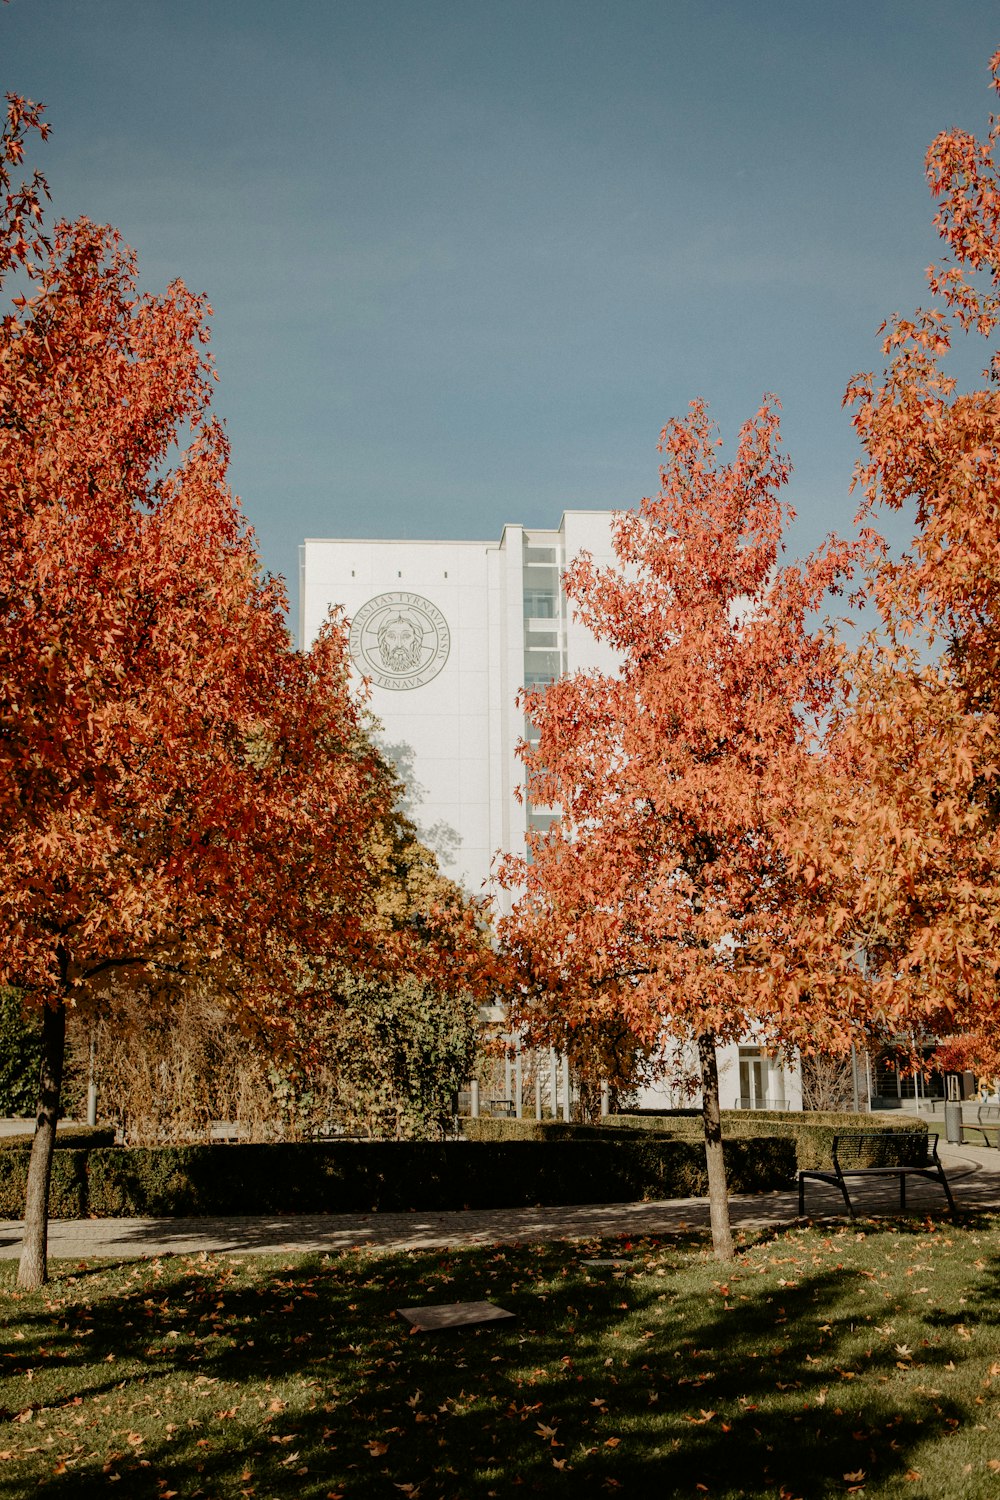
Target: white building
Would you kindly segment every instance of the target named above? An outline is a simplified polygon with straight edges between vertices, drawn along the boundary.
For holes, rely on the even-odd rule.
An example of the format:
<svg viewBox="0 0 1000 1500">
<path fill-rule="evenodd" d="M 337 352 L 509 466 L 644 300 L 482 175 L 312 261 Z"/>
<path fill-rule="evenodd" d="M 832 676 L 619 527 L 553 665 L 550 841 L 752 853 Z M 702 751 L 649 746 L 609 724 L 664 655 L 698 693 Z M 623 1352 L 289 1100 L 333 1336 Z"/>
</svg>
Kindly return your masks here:
<svg viewBox="0 0 1000 1500">
<path fill-rule="evenodd" d="M 332 606 L 342 606 L 351 622 L 350 649 L 354 670 L 371 681 L 371 708 L 383 726 L 382 742 L 410 791 L 405 810 L 437 853 L 446 872 L 478 895 L 483 889 L 498 851 L 523 853 L 526 827 L 546 827 L 554 814 L 518 801 L 514 793 L 524 776 L 515 746 L 529 731 L 516 702 L 519 688 L 548 682 L 568 670 L 615 670 L 615 655 L 575 619 L 560 584 L 562 569 L 584 549 L 600 564 L 612 561 L 610 511 L 566 511 L 557 529 L 541 531 L 508 524 L 498 542 L 309 539 L 300 547 L 300 641 L 311 642 Z M 722 1106 L 802 1108 L 799 1069 L 785 1069 L 758 1047 L 726 1047 L 719 1054 Z M 641 1102 L 648 1108 L 688 1101 L 649 1089 Z"/>
<path fill-rule="evenodd" d="M 549 681 L 567 670 L 614 667 L 614 655 L 573 618 L 559 582 L 565 564 L 586 548 L 598 562 L 611 561 L 610 512 L 569 511 L 556 530 L 539 531 L 508 524 L 498 542 L 342 540 L 307 539 L 300 551 L 300 640 L 311 641 L 332 604 L 343 606 L 351 622 L 350 650 L 356 672 L 371 680 L 371 708 L 383 726 L 382 741 L 411 791 L 407 811 L 438 855 L 446 872 L 474 893 L 481 892 L 497 850 L 522 852 L 527 823 L 544 825 L 550 817 L 519 804 L 514 794 L 524 775 L 515 749 L 526 728 L 515 702 L 520 687 Z"/>
</svg>

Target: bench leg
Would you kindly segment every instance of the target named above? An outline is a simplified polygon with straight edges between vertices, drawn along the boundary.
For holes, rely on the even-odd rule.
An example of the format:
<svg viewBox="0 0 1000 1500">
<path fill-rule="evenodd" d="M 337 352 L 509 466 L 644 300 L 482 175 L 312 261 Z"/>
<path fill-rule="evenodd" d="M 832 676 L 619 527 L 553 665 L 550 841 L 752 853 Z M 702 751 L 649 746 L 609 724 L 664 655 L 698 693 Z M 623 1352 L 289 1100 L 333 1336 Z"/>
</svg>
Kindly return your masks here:
<svg viewBox="0 0 1000 1500">
<path fill-rule="evenodd" d="M 945 1174 L 943 1167 L 938 1165 L 937 1174 L 946 1195 L 952 1217 L 957 1220 L 958 1218 L 958 1212 L 949 1183 Z"/>
<path fill-rule="evenodd" d="M 906 1204 L 906 1174 L 900 1171 L 899 1175 L 900 1197 L 900 1210 L 905 1212 Z"/>
<path fill-rule="evenodd" d="M 848 1215 L 852 1220 L 855 1216 L 853 1205 L 849 1196 L 844 1178 L 838 1174 L 836 1180 L 836 1185 L 842 1193 Z M 799 1175 L 799 1217 L 805 1217 L 805 1178 L 807 1174 L 804 1172 Z M 820 1179 L 832 1186 L 835 1183 L 825 1176 Z"/>
<path fill-rule="evenodd" d="M 839 1184 L 847 1210 L 849 1218 L 853 1220 L 855 1217 L 854 1207 L 849 1195 L 844 1178 L 838 1173 L 838 1178 Z"/>
</svg>

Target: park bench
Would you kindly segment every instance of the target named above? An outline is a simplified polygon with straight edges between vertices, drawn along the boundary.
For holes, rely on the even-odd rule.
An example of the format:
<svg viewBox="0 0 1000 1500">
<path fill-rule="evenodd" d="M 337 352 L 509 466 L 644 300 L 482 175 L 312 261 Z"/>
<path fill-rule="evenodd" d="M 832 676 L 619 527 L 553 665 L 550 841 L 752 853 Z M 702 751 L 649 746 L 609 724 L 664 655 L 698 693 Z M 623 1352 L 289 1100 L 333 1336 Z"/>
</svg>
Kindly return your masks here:
<svg viewBox="0 0 1000 1500">
<path fill-rule="evenodd" d="M 883 1177 L 898 1177 L 900 1210 L 906 1209 L 906 1180 L 908 1176 L 919 1176 L 938 1182 L 944 1190 L 952 1215 L 957 1217 L 955 1202 L 937 1151 L 938 1135 L 918 1130 L 882 1130 L 878 1131 L 838 1133 L 832 1139 L 832 1167 L 828 1169 L 804 1169 L 799 1171 L 799 1215 L 804 1217 L 805 1183 L 807 1179 L 819 1180 L 838 1188 L 842 1195 L 850 1218 L 854 1218 L 854 1208 L 847 1187 L 847 1178 L 871 1179 Z"/>
<path fill-rule="evenodd" d="M 1000 1146 L 1000 1104 L 981 1104 L 977 1109 L 977 1124 L 963 1122 L 963 1135 L 968 1132 L 977 1132 L 982 1136 L 983 1144 Z"/>
</svg>

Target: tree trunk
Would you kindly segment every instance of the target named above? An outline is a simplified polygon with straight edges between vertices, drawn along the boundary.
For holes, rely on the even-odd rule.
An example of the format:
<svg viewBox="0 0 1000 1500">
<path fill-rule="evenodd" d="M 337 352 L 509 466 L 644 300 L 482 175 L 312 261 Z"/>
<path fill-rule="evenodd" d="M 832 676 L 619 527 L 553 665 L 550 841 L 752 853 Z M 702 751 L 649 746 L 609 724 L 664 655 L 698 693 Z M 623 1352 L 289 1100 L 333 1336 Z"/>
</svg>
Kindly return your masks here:
<svg viewBox="0 0 1000 1500">
<path fill-rule="evenodd" d="M 722 1140 L 718 1072 L 714 1034 L 704 1033 L 697 1038 L 701 1078 L 703 1119 L 709 1194 L 710 1218 L 714 1253 L 717 1259 L 724 1261 L 732 1260 L 734 1255 L 729 1210 L 728 1190 Z"/>
<path fill-rule="evenodd" d="M 47 1236 L 50 1178 L 60 1100 L 65 1050 L 65 1007 L 61 996 L 51 1004 L 45 1004 L 42 1013 L 42 1050 L 39 1079 L 39 1103 L 28 1171 L 23 1242 L 18 1275 L 18 1286 L 34 1290 L 47 1282 Z"/>
</svg>

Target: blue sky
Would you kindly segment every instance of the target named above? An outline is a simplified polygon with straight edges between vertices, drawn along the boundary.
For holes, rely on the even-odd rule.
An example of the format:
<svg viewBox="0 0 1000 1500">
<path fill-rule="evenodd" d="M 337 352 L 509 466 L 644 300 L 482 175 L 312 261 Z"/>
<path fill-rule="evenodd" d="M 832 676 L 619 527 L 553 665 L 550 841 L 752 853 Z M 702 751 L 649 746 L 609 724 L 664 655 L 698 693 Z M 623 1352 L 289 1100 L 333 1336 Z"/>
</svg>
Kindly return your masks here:
<svg viewBox="0 0 1000 1500">
<path fill-rule="evenodd" d="M 936 251 L 921 163 L 935 132 L 954 125 L 982 132 L 991 103 L 986 64 L 1000 37 L 997 0 L 615 0 L 16 0 L 0 9 L 3 87 L 46 102 L 54 134 L 37 158 L 50 180 L 56 213 L 113 222 L 138 252 L 143 285 L 157 291 L 178 275 L 213 302 L 218 402 L 233 444 L 232 476 L 268 568 L 288 577 L 294 602 L 298 542 L 308 536 L 495 537 L 506 520 L 551 527 L 565 507 L 628 506 L 656 487 L 658 431 L 697 395 L 707 399 L 728 440 L 769 390 L 781 397 L 798 519 L 789 548 L 803 552 L 832 528 L 851 531 L 853 438 L 840 398 L 850 375 L 877 362 L 877 324 L 921 300 L 923 269 Z"/>
</svg>

